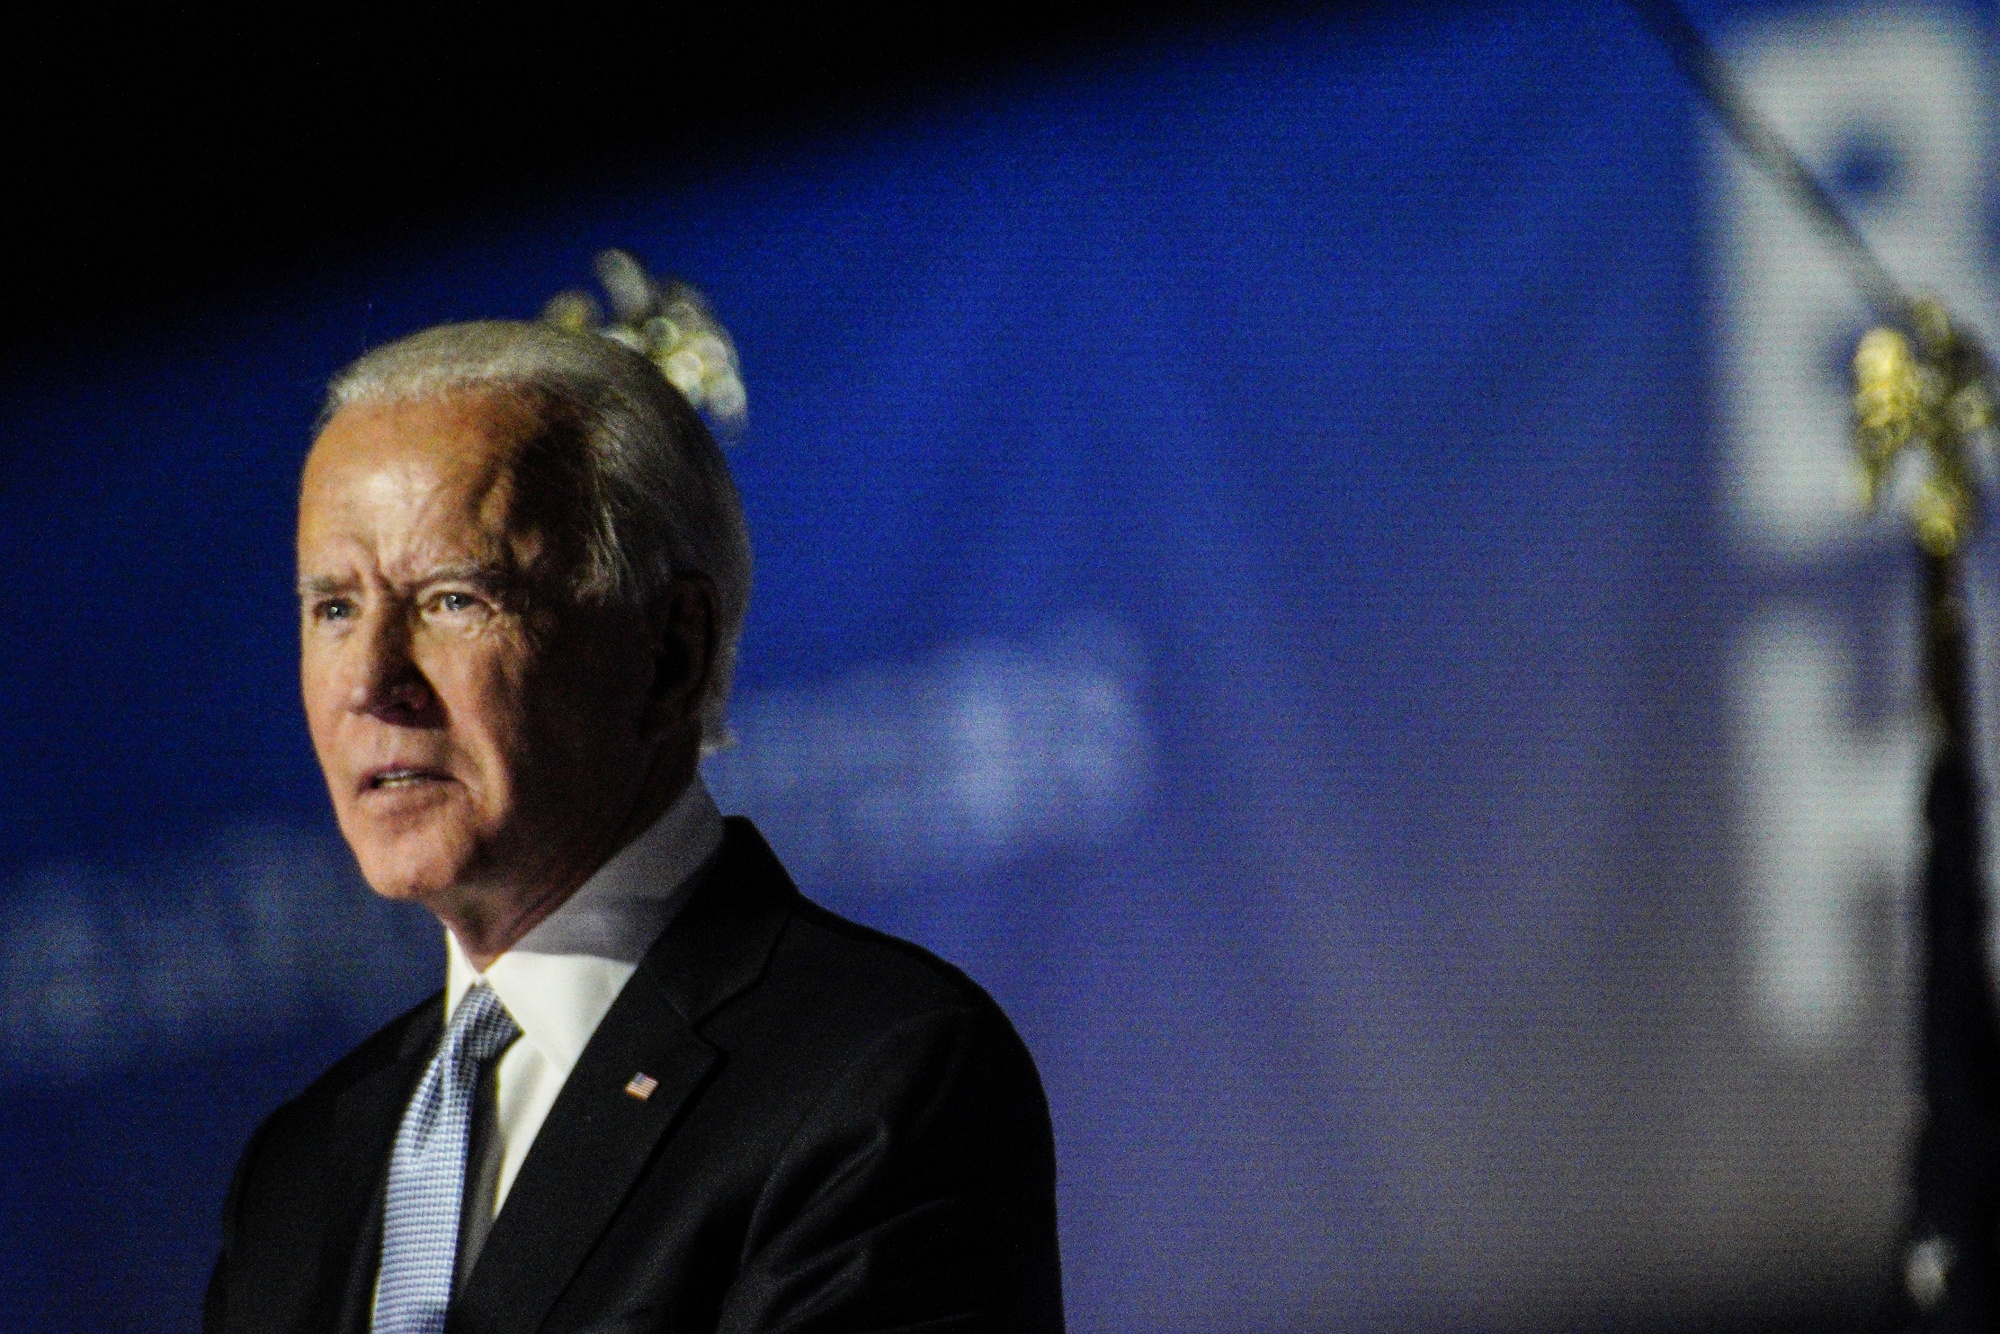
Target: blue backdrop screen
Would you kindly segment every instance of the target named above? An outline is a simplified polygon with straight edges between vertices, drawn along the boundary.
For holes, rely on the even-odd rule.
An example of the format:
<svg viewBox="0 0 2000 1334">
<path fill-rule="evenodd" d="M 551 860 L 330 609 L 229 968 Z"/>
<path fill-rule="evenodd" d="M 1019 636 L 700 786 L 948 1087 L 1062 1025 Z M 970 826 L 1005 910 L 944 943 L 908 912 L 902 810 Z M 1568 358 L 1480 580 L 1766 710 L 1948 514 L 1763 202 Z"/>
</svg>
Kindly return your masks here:
<svg viewBox="0 0 2000 1334">
<path fill-rule="evenodd" d="M 1886 796 L 1878 859 L 1839 903 L 1760 890 L 1764 849 L 1819 846 L 1758 802 L 1763 686 L 1779 710 L 1834 690 L 1829 736 L 1877 737 L 1782 771 L 1834 775 L 1896 785 L 1906 588 L 1893 544 L 1869 535 L 1788 564 L 1739 523 L 1742 431 L 1728 348 L 1762 226 L 1663 53 L 1615 6 L 1462 6 L 1362 22 L 1298 16 L 1180 33 L 793 140 L 699 175 L 542 209 L 108 335 L 94 357 L 12 365 L 0 409 L 0 767 L 0 1320 L 22 1330 L 181 1329 L 194 1324 L 233 1156 L 261 1115 L 442 976 L 436 925 L 370 898 L 334 832 L 297 707 L 290 529 L 296 475 L 329 374 L 371 344 L 443 319 L 531 315 L 612 243 L 705 289 L 741 346 L 753 426 L 732 452 L 758 556 L 729 749 L 707 771 L 724 807 L 752 814 L 811 896 L 960 963 L 1006 1006 L 1038 1058 L 1056 1119 L 1068 1306 L 1077 1331 L 1528 1326 L 1810 1301 L 1887 1265 L 1909 1109 L 1900 809 Z M 1771 89 L 1805 76 L 1757 57 L 1760 31 L 1847 40 L 1790 12 L 1705 11 Z M 1921 10 L 1944 66 L 1984 52 L 1975 18 Z"/>
</svg>

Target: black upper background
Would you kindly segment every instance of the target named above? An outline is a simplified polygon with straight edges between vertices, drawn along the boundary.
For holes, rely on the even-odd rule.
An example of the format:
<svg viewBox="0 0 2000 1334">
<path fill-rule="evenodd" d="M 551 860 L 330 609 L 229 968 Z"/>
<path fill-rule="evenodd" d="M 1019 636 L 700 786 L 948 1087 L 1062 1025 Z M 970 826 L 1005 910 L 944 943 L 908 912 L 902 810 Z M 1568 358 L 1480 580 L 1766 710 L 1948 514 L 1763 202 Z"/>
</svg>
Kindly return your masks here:
<svg viewBox="0 0 2000 1334">
<path fill-rule="evenodd" d="M 540 5 L 528 18 L 473 4 L 118 8 L 98 3 L 19 9 L 0 19 L 0 95 L 11 262 L 0 312 L 0 358 L 135 319 L 210 291 L 255 286 L 297 269 L 478 217 L 482 210 L 616 180 L 623 174 L 674 172 L 845 116 L 891 114 L 941 88 L 976 82 L 1027 62 L 1086 59 L 1095 51 L 1281 8 L 1268 0 L 1196 5 L 1179 0 L 1028 0 L 1014 5 L 914 5 L 798 3 L 621 5 L 589 0 Z M 1332 0 L 1312 8 L 1349 13 L 1389 6 Z"/>
</svg>

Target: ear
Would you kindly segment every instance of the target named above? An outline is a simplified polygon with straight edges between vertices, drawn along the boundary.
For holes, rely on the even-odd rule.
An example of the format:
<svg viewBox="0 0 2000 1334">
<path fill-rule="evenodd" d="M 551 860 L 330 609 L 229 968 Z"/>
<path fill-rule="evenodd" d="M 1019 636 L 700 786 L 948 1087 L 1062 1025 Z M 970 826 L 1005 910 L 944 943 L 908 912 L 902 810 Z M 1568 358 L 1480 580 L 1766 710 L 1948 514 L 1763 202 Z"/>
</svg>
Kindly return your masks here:
<svg viewBox="0 0 2000 1334">
<path fill-rule="evenodd" d="M 653 655 L 653 676 L 648 692 L 650 721 L 664 733 L 688 727 L 699 730 L 701 705 L 706 696 L 719 646 L 717 604 L 713 582 L 701 574 L 678 574 L 656 604 L 648 626 Z"/>
</svg>

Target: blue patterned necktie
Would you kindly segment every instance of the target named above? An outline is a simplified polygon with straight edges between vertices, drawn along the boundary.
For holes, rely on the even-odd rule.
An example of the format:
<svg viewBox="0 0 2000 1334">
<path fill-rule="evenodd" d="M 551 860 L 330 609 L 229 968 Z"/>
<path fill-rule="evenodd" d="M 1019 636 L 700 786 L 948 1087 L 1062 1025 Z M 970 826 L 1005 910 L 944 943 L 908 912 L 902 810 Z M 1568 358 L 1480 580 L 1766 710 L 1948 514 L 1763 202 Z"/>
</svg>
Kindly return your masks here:
<svg viewBox="0 0 2000 1334">
<path fill-rule="evenodd" d="M 373 1334 L 438 1334 L 443 1330 L 453 1285 L 469 1139 L 481 1068 L 521 1034 L 492 989 L 481 982 L 467 991 L 457 1005 L 440 1048 L 406 1110 L 393 1149 L 388 1176 L 380 1272 L 372 1326 Z"/>
</svg>

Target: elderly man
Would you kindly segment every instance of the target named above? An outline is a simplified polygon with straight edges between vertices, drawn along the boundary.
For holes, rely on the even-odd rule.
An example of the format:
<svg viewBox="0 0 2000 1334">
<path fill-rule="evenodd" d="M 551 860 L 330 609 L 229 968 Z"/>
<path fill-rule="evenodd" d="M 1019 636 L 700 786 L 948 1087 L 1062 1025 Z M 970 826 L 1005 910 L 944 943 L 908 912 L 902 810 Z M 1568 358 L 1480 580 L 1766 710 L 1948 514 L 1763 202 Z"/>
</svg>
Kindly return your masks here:
<svg viewBox="0 0 2000 1334">
<path fill-rule="evenodd" d="M 1053 1153 L 1046 1109 L 1031 1059 L 997 1006 L 964 976 L 921 950 L 846 922 L 802 899 L 753 826 L 719 815 L 696 770 L 704 742 L 719 734 L 751 564 L 740 503 L 722 457 L 696 414 L 645 359 L 604 338 L 534 324 L 484 323 L 435 328 L 371 353 L 337 378 L 302 480 L 298 530 L 303 702 L 340 826 L 375 892 L 424 905 L 446 926 L 446 987 L 357 1048 L 259 1128 L 243 1155 L 229 1198 L 205 1323 L 211 1332 L 1060 1330 Z"/>
</svg>

